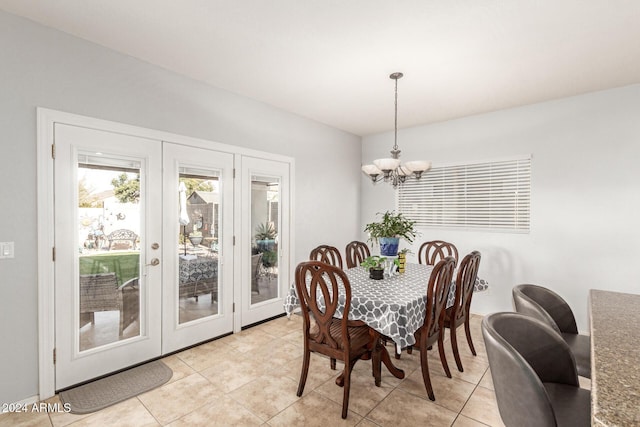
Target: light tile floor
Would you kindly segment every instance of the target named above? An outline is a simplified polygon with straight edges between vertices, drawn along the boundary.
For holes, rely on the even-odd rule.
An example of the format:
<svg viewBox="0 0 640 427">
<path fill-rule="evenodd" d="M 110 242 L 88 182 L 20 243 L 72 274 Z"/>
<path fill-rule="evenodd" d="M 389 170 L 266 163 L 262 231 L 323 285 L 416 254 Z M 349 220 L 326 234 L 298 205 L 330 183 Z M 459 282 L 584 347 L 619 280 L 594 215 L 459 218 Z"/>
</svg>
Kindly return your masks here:
<svg viewBox="0 0 640 427">
<path fill-rule="evenodd" d="M 370 426 L 501 426 L 486 354 L 480 330 L 481 316 L 474 316 L 471 321 L 473 338 L 478 355 L 472 357 L 461 327 L 458 332 L 464 372 L 457 371 L 448 338 L 445 347 L 453 378 L 445 378 L 436 348 L 429 351 L 431 376 L 436 398 L 435 403 L 427 399 L 419 363 L 419 352 L 414 351 L 412 355 L 403 352 L 401 359 L 393 361 L 406 372 L 403 381 L 393 377 L 383 366 L 382 387 L 375 387 L 371 372 L 371 361 L 359 361 L 354 368 L 348 418 L 341 420 L 342 390 L 333 382 L 341 370 L 331 371 L 328 359 L 313 354 L 307 383 L 302 398 L 296 396 L 302 357 L 302 321 L 299 315 L 290 319 L 280 318 L 233 335 L 186 350 L 163 359 L 174 371 L 172 379 L 161 387 L 93 414 L 75 415 L 61 412 L 11 413 L 0 415 L 0 426 L 155 426 L 159 425 L 180 426 L 320 426 L 347 425 Z M 46 402 L 59 402 L 57 396 Z"/>
</svg>

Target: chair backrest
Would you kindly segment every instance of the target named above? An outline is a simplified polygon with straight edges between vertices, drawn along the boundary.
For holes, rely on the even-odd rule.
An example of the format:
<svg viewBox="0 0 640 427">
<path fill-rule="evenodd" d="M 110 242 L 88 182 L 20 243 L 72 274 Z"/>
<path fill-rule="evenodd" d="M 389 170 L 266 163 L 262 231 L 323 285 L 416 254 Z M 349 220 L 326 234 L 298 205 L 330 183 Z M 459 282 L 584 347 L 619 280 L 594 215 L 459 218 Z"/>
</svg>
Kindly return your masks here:
<svg viewBox="0 0 640 427">
<path fill-rule="evenodd" d="M 446 304 L 449 291 L 453 277 L 453 272 L 455 268 L 455 260 L 451 257 L 447 257 L 435 265 L 430 276 L 427 288 L 426 311 L 424 324 L 423 322 L 421 337 L 423 334 L 427 340 L 438 335 L 443 328 Z"/>
<path fill-rule="evenodd" d="M 319 261 L 301 262 L 297 267 L 295 273 L 295 282 L 297 294 L 300 301 L 301 310 L 303 315 L 305 340 L 311 339 L 317 343 L 329 346 L 334 349 L 342 348 L 349 349 L 349 336 L 347 331 L 348 315 L 342 316 L 341 325 L 341 335 L 344 342 L 340 343 L 336 340 L 336 334 L 332 334 L 331 327 L 340 299 L 344 298 L 344 313 L 349 313 L 351 298 L 351 287 L 347 277 L 341 268 Z M 311 317 L 315 320 L 318 329 L 316 335 L 310 336 Z"/>
<path fill-rule="evenodd" d="M 132 249 L 136 249 L 136 240 L 138 239 L 138 235 L 131 230 L 125 229 L 119 229 L 111 232 L 107 237 L 108 242 L 109 246 L 109 249 L 112 249 L 112 244 L 115 242 L 126 242 L 128 246 Z"/>
<path fill-rule="evenodd" d="M 553 382 L 579 387 L 574 358 L 567 344 L 555 331 L 539 320 L 517 313 L 504 313 L 489 314 L 482 320 L 482 330 L 495 390 L 499 411 L 505 426 L 556 426 L 556 416 L 543 382 Z"/>
<path fill-rule="evenodd" d="M 338 267 L 342 269 L 343 266 L 341 254 L 337 248 L 332 246 L 326 245 L 321 245 L 311 250 L 309 258 L 314 261 L 319 261 Z"/>
<path fill-rule="evenodd" d="M 139 278 L 136 277 L 129 280 L 118 288 L 122 295 L 122 309 L 120 315 L 120 319 L 119 332 L 121 337 L 126 328 L 130 325 L 139 320 L 140 312 L 140 291 Z"/>
<path fill-rule="evenodd" d="M 558 332 L 578 334 L 577 325 L 572 311 L 570 307 L 563 298 L 549 289 L 541 286 L 530 284 L 522 284 L 514 287 L 512 290 L 515 308 L 517 312 L 534 317 L 548 324 Z"/>
<path fill-rule="evenodd" d="M 251 278 L 252 282 L 252 286 L 256 287 L 259 276 L 260 270 L 259 266 L 262 263 L 263 253 L 257 253 L 259 254 L 252 255 L 251 264 L 252 269 Z"/>
<path fill-rule="evenodd" d="M 346 246 L 345 250 L 346 258 L 346 262 L 347 268 L 351 268 L 359 266 L 366 258 L 370 256 L 370 251 L 366 243 L 358 241 L 352 241 Z"/>
<path fill-rule="evenodd" d="M 452 318 L 456 320 L 462 320 L 470 315 L 470 306 L 481 258 L 481 254 L 477 251 L 474 251 L 464 257 L 459 266 L 456 279 L 455 299 L 454 301 Z"/>
<path fill-rule="evenodd" d="M 119 310 L 121 305 L 121 298 L 120 293 L 115 272 L 81 275 L 79 277 L 80 313 Z"/>
<path fill-rule="evenodd" d="M 418 253 L 418 262 L 421 264 L 436 265 L 438 261 L 450 256 L 454 258 L 457 264 L 458 258 L 458 251 L 454 244 L 439 240 L 424 242 L 420 247 Z"/>
</svg>

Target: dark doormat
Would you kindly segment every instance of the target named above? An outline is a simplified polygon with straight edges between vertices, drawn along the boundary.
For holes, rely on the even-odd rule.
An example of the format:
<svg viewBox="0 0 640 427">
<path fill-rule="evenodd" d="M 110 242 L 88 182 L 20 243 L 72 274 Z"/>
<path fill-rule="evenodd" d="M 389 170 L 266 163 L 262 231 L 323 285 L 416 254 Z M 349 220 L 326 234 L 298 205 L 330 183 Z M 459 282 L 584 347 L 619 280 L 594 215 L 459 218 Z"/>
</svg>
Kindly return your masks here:
<svg viewBox="0 0 640 427">
<path fill-rule="evenodd" d="M 172 377 L 173 371 L 161 361 L 157 360 L 77 387 L 58 393 L 62 403 L 68 403 L 72 413 L 83 414 L 94 412 L 123 401 L 155 388 L 164 384 Z"/>
</svg>

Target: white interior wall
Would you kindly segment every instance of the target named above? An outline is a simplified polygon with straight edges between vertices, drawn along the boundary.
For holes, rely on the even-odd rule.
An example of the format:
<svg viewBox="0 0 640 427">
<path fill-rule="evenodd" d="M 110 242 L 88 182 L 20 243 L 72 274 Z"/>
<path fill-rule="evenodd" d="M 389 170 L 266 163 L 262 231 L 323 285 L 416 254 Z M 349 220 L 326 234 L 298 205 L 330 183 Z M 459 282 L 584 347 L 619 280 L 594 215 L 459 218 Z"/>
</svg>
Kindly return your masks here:
<svg viewBox="0 0 640 427">
<path fill-rule="evenodd" d="M 11 403 L 36 396 L 38 388 L 37 272 L 36 187 L 36 107 L 47 108 L 290 156 L 295 159 L 294 199 L 295 261 L 305 260 L 311 248 L 321 243 L 332 242 L 342 246 L 359 235 L 359 190 L 360 138 L 315 122 L 189 79 L 85 41 L 0 11 L 0 51 L 3 55 L 0 70 L 0 176 L 0 241 L 15 241 L 15 259 L 0 260 L 0 308 L 4 321 L 0 323 L 0 379 L 0 402 Z M 341 206 L 340 210 L 324 209 L 329 203 Z M 327 163 L 334 166 L 329 175 L 325 172 Z"/>
<path fill-rule="evenodd" d="M 380 211 L 394 208 L 394 191 L 381 184 L 374 187 L 359 173 L 360 138 L 197 82 L 0 11 L 0 51 L 4 60 L 0 72 L 0 182 L 0 241 L 16 242 L 16 259 L 0 261 L 0 309 L 6 322 L 0 322 L 0 379 L 0 402 L 14 402 L 37 394 L 37 298 L 35 250 L 37 246 L 35 185 L 36 107 L 39 106 L 291 156 L 296 160 L 295 206 L 296 262 L 306 258 L 310 249 L 320 243 L 331 243 L 341 248 L 352 239 L 365 237 L 357 232 Z M 510 289 L 515 283 L 536 282 L 554 288 L 567 299 L 575 311 L 580 329 L 586 330 L 587 291 L 590 287 L 640 293 L 633 266 L 640 252 L 636 244 L 640 233 L 635 222 L 640 206 L 639 171 L 635 164 L 640 156 L 640 85 L 400 131 L 399 142 L 405 159 L 424 158 L 439 162 L 491 159 L 517 154 L 533 153 L 532 232 L 524 235 L 470 231 L 424 230 L 420 240 L 439 238 L 456 242 L 462 254 L 478 248 L 483 254 L 480 275 L 491 282 L 491 292 L 475 296 L 473 311 L 480 313 L 511 309 Z M 366 137 L 362 146 L 363 163 L 387 155 L 392 145 L 392 133 Z"/>
<path fill-rule="evenodd" d="M 617 89 L 594 93 L 399 131 L 398 140 L 403 160 L 418 159 L 432 160 L 434 164 L 494 159 L 523 154 L 532 154 L 532 192 L 531 229 L 529 234 L 433 229 L 423 229 L 418 242 L 437 239 L 454 242 L 462 255 L 476 249 L 483 253 L 479 275 L 490 282 L 490 292 L 474 295 L 472 311 L 483 314 L 512 309 L 511 288 L 518 283 L 536 283 L 553 289 L 566 299 L 575 313 L 580 331 L 588 334 L 588 290 L 592 288 L 640 293 L 640 282 L 636 274 L 635 264 L 640 257 L 640 230 L 637 221 L 640 216 L 640 120 L 640 84 Z M 388 184 L 373 185 L 362 175 L 361 229 L 374 219 L 375 213 L 396 207 L 394 193 Z M 393 133 L 371 135 L 363 139 L 363 164 L 376 158 L 387 157 L 393 143 Z M 415 256 L 419 243 L 412 247 Z"/>
</svg>

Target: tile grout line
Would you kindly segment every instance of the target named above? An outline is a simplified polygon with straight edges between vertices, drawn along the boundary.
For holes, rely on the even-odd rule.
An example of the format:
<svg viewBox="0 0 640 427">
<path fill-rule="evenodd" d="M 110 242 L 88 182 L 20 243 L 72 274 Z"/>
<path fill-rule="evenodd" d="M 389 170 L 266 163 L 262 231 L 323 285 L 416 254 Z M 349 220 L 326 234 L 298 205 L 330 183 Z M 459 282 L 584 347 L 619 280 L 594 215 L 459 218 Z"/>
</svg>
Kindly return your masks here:
<svg viewBox="0 0 640 427">
<path fill-rule="evenodd" d="M 488 371 L 490 367 L 487 367 L 481 377 L 477 384 L 476 383 L 473 390 L 471 393 L 456 416 L 452 425 L 456 423 L 455 422 L 461 415 L 472 420 L 477 422 L 483 425 L 488 425 L 474 418 L 468 417 L 466 415 L 462 415 L 462 412 L 468 403 L 471 399 L 476 390 L 480 387 L 480 383 Z"/>
</svg>

